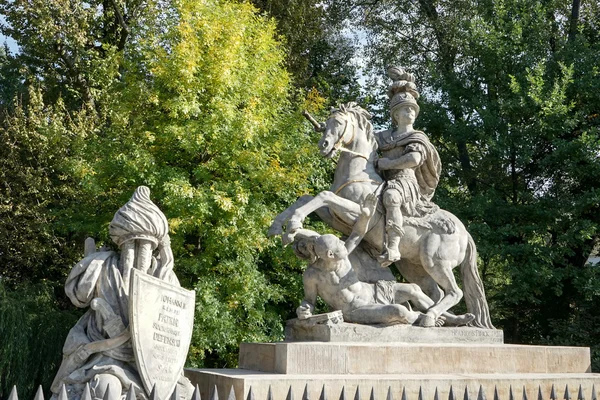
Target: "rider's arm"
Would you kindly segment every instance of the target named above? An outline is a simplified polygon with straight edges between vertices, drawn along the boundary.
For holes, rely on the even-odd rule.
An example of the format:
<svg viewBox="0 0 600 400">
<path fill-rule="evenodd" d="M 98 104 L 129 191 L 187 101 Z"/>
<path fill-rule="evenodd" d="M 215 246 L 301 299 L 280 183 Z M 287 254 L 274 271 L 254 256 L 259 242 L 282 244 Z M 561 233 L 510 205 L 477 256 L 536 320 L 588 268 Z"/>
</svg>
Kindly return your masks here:
<svg viewBox="0 0 600 400">
<path fill-rule="evenodd" d="M 377 197 L 375 193 L 370 193 L 365 199 L 361 207 L 361 212 L 359 217 L 353 228 L 351 234 L 345 242 L 346 248 L 349 254 L 356 248 L 368 230 L 369 223 L 373 215 L 374 215 L 377 203 Z"/>
<path fill-rule="evenodd" d="M 377 167 L 380 170 L 391 170 L 404 169 L 416 167 L 420 165 L 423 160 L 423 158 L 420 152 L 413 151 L 408 153 L 407 153 L 396 159 L 385 158 L 381 158 L 378 160 Z"/>
</svg>

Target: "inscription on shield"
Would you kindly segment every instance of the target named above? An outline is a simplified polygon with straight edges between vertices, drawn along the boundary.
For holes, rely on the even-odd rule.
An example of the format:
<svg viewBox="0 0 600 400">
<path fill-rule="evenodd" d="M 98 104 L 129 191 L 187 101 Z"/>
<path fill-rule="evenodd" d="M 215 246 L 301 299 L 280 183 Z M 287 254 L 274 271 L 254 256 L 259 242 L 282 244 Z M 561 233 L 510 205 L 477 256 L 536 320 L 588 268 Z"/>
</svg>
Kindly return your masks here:
<svg viewBox="0 0 600 400">
<path fill-rule="evenodd" d="M 145 388 L 149 394 L 154 386 L 159 400 L 165 400 L 171 395 L 179 378 L 187 356 L 192 334 L 195 304 L 195 292 L 175 286 L 138 270 L 133 270 L 130 287 L 129 309 L 130 327 L 135 358 L 139 373 Z"/>
</svg>

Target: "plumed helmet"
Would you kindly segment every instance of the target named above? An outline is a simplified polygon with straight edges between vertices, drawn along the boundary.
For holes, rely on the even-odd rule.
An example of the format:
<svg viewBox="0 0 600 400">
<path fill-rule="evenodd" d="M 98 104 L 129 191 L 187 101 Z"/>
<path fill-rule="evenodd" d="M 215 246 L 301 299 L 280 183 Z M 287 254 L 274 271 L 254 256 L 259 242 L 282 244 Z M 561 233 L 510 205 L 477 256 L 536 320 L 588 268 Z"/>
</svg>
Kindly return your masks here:
<svg viewBox="0 0 600 400">
<path fill-rule="evenodd" d="M 415 108 L 417 116 L 420 109 L 417 103 L 417 101 L 420 96 L 415 83 L 415 78 L 413 74 L 409 73 L 400 67 L 392 66 L 388 68 L 387 73 L 388 77 L 392 79 L 392 83 L 388 88 L 389 106 L 392 113 L 395 108 L 399 106 L 408 104 Z"/>
</svg>

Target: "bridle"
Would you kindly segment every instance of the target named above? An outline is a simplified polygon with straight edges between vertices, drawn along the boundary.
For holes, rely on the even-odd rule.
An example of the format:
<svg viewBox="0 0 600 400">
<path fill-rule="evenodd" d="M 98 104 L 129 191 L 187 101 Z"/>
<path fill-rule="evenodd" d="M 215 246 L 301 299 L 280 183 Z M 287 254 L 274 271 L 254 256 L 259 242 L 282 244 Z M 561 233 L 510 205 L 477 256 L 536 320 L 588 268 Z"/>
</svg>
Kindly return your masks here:
<svg viewBox="0 0 600 400">
<path fill-rule="evenodd" d="M 352 143 L 354 141 L 356 133 L 356 127 L 353 121 L 350 121 L 350 118 L 347 117 L 347 113 L 343 113 L 344 117 L 345 123 L 344 129 L 338 140 L 334 143 L 333 148 L 334 151 L 340 151 L 348 153 L 363 158 L 368 161 L 369 157 L 357 152 L 347 149 L 344 145 Z M 352 125 L 352 136 L 349 141 L 344 141 L 349 125 Z"/>
</svg>

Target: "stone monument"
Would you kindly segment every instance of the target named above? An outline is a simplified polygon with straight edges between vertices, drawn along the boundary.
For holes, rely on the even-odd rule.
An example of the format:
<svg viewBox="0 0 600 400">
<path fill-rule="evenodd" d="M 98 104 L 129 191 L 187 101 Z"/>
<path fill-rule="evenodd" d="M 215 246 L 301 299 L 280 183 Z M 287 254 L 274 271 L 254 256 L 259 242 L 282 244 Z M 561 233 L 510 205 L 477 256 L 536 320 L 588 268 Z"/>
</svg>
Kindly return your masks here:
<svg viewBox="0 0 600 400">
<path fill-rule="evenodd" d="M 388 91 L 393 128 L 380 132 L 374 132 L 369 113 L 355 103 L 348 103 L 333 110 L 326 123 L 319 124 L 311 118 L 316 130 L 323 133 L 318 145 L 323 156 L 332 157 L 341 151 L 331 188 L 313 197 L 306 195 L 276 217 L 269 234 L 282 234 L 284 243 L 294 242 L 306 216 L 314 212 L 333 228 L 345 235 L 352 235 L 361 215 L 361 204 L 376 191 L 380 202 L 361 237 L 363 254 L 359 261 L 348 261 L 354 270 L 363 270 L 361 281 L 373 283 L 375 293 L 388 293 L 387 297 L 374 294 L 372 302 L 381 304 L 394 303 L 394 299 L 410 302 L 423 315 L 414 315 L 399 322 L 431 327 L 445 323 L 455 326 L 468 324 L 480 328 L 493 329 L 483 286 L 477 268 L 477 254 L 474 241 L 460 220 L 449 212 L 439 208 L 432 200 L 441 173 L 441 164 L 437 151 L 424 133 L 412 128 L 420 108 L 417 103 L 419 96 L 413 75 L 398 67 L 391 67 L 387 73 L 393 81 Z M 378 262 L 382 268 L 394 263 L 406 280 L 418 286 L 399 286 L 394 279 L 382 279 L 370 272 Z M 447 312 L 460 301 L 464 294 L 469 314 L 457 318 Z M 383 307 L 370 306 L 363 311 L 373 317 L 364 323 L 387 323 L 381 319 L 372 316 Z M 452 271 L 459 265 L 464 289 L 459 288 Z M 415 292 L 417 297 L 408 298 L 397 295 L 400 287 L 404 287 L 404 293 Z M 319 264 L 323 264 L 324 258 L 313 254 L 308 256 L 319 259 Z M 308 244 L 295 245 L 305 248 L 315 248 Z M 341 308 L 323 299 L 334 309 Z"/>
<path fill-rule="evenodd" d="M 333 110 L 326 122 L 320 123 L 305 114 L 321 135 L 319 149 L 322 156 L 332 158 L 339 153 L 333 182 L 329 190 L 313 196 L 303 196 L 276 217 L 269 230 L 269 235 L 281 235 L 283 245 L 291 245 L 296 255 L 308 263 L 304 276 L 304 299 L 296 310 L 297 318 L 287 322 L 284 343 L 241 343 L 238 369 L 186 370 L 186 376 L 199 385 L 202 396 L 210 396 L 216 388 L 221 396 L 235 394 L 235 398 L 326 398 L 326 393 L 344 399 L 348 396 L 378 398 L 456 399 L 452 387 L 464 391 L 464 398 L 474 397 L 514 398 L 513 388 L 523 388 L 523 399 L 555 391 L 553 384 L 570 386 L 595 395 L 595 385 L 600 383 L 600 375 L 590 373 L 590 353 L 588 348 L 504 345 L 502 331 L 493 328 L 483 285 L 477 269 L 477 251 L 472 237 L 458 218 L 433 202 L 441 171 L 441 163 L 437 152 L 425 133 L 412 127 L 419 112 L 417 85 L 414 76 L 401 68 L 392 67 L 387 71 L 391 82 L 388 91 L 392 129 L 374 133 L 370 114 L 355 103 L 344 104 Z M 303 227 L 303 221 L 312 212 L 341 235 L 323 235 Z M 330 313 L 314 315 L 317 296 L 330 307 Z M 468 313 L 456 316 L 451 310 L 464 297 Z M 397 282 L 389 266 L 394 266 L 408 283 Z M 456 282 L 453 271 L 458 266 L 461 274 L 462 288 Z"/>
<path fill-rule="evenodd" d="M 190 399 L 193 388 L 188 379 L 183 376 L 183 368 L 191 339 L 195 304 L 194 292 L 181 288 L 173 269 L 173 255 L 171 251 L 166 217 L 150 199 L 150 190 L 143 186 L 137 188 L 130 201 L 118 210 L 109 226 L 110 239 L 119 247 L 120 253 L 103 249 L 96 251 L 93 239 L 86 240 L 85 257 L 72 268 L 65 285 L 65 291 L 75 306 L 88 309 L 69 333 L 63 348 L 63 360 L 51 388 L 56 397 L 64 384 L 68 398 L 78 400 L 88 384 L 93 399 L 120 400 L 129 388 L 133 386 L 137 399 L 147 399 L 152 389 L 159 400 L 168 399 L 177 385 L 182 399 Z"/>
</svg>

